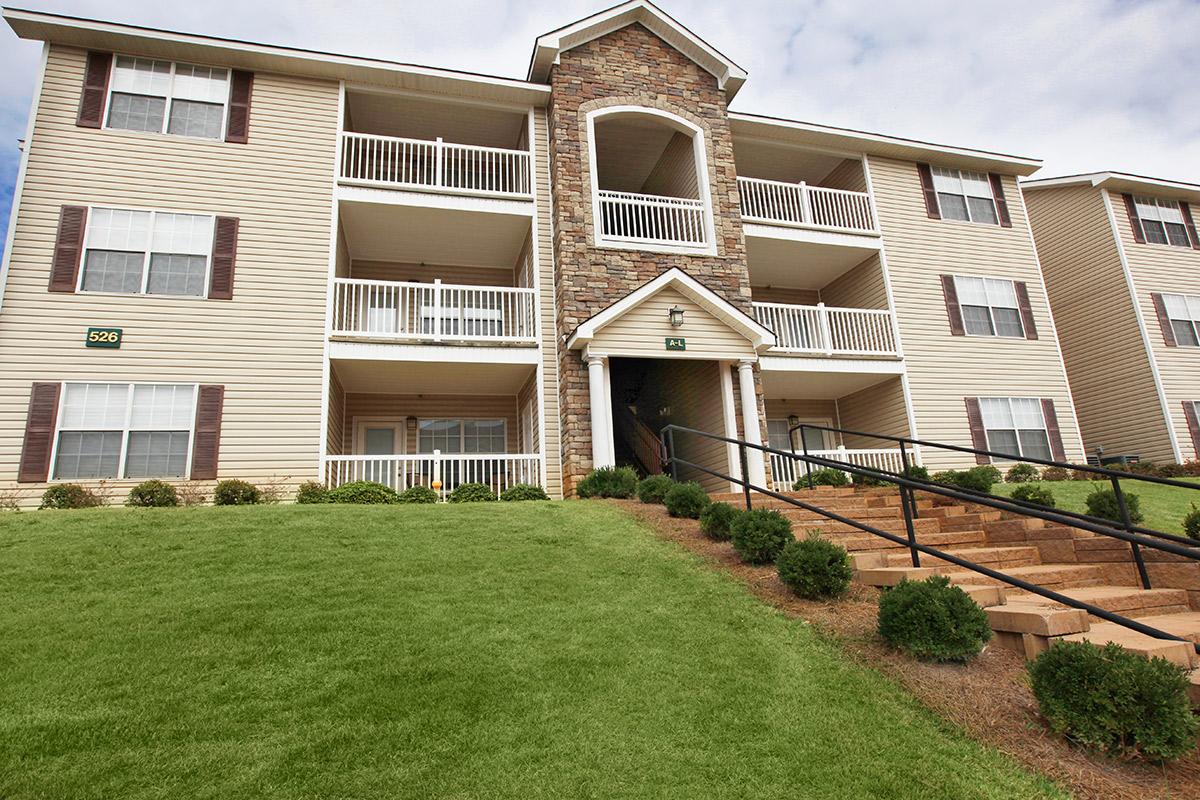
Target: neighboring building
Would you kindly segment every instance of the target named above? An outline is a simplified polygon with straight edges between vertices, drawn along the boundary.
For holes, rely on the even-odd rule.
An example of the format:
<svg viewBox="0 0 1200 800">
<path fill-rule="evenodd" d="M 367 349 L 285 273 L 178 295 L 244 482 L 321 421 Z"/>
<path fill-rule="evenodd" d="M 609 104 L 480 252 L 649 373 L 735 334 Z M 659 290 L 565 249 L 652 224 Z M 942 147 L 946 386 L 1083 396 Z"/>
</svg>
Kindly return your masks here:
<svg viewBox="0 0 1200 800">
<path fill-rule="evenodd" d="M 1196 405 L 1200 400 L 1200 243 L 1190 207 L 1200 202 L 1200 186 L 1112 172 L 1027 181 L 1022 183 L 1052 304 L 1060 327 L 1062 344 L 1084 439 L 1089 455 L 1101 448 L 1106 456 L 1133 455 L 1155 462 L 1180 462 L 1200 457 L 1200 433 Z"/>
<path fill-rule="evenodd" d="M 651 4 L 634 0 L 538 38 L 526 81 L 10 10 L 4 16 L 19 36 L 46 42 L 17 189 L 0 296 L 0 484 L 106 480 L 121 491 L 144 477 L 342 482 L 363 477 L 402 487 L 419 481 L 539 482 L 559 496 L 595 465 L 653 461 L 654 434 L 666 421 L 788 448 L 788 427 L 798 421 L 1078 461 L 1084 453 L 1017 177 L 1035 172 L 1038 160 L 728 111 L 746 72 Z M 897 450 L 884 440 L 811 431 L 804 445 L 870 464 L 899 467 Z M 713 471 L 738 474 L 736 451 L 680 436 L 680 453 Z M 791 472 L 751 454 L 750 475 L 790 485 Z M 931 468 L 961 465 L 962 459 L 926 451 Z"/>
</svg>

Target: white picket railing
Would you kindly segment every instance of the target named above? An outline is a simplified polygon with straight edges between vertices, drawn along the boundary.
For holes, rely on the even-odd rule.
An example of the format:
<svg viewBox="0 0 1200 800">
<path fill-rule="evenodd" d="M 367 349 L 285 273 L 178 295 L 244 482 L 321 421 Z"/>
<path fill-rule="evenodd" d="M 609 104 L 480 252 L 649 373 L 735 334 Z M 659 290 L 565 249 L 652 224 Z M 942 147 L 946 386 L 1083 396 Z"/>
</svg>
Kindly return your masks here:
<svg viewBox="0 0 1200 800">
<path fill-rule="evenodd" d="M 738 177 L 738 183 L 743 218 L 751 221 L 798 226 L 816 227 L 844 231 L 878 233 L 868 193 L 811 186 L 806 183 L 790 183 L 753 178 Z"/>
<path fill-rule="evenodd" d="M 810 450 L 808 455 L 880 471 L 902 472 L 903 466 L 899 448 L 855 449 L 840 447 L 835 449 L 819 450 Z M 796 458 L 770 453 L 770 460 L 772 479 L 772 488 L 778 492 L 791 491 L 795 483 L 806 476 L 809 469 L 815 470 L 820 468 Z M 798 455 L 803 453 L 797 448 Z"/>
<path fill-rule="evenodd" d="M 531 196 L 530 153 L 526 151 L 446 143 L 441 139 L 425 140 L 342 132 L 341 180 L 373 186 L 395 186 L 458 193 L 527 197 Z"/>
<path fill-rule="evenodd" d="M 774 350 L 785 352 L 832 355 L 878 356 L 897 356 L 891 312 L 883 310 L 830 307 L 820 304 L 814 306 L 756 302 L 752 304 L 757 321 L 774 332 L 778 338 Z"/>
<path fill-rule="evenodd" d="M 706 206 L 703 200 L 598 190 L 600 237 L 611 241 L 702 247 L 707 245 Z"/>
<path fill-rule="evenodd" d="M 444 496 L 460 485 L 466 483 L 483 483 L 498 494 L 515 484 L 541 485 L 541 456 L 536 454 L 447 454 L 436 451 L 428 454 L 377 456 L 325 456 L 325 482 L 331 488 L 354 481 L 371 481 L 383 484 L 399 492 L 418 485 L 432 488 L 440 480 L 439 492 Z"/>
<path fill-rule="evenodd" d="M 334 280 L 334 309 L 332 335 L 376 338 L 526 342 L 536 342 L 535 290 L 526 288 L 507 288 L 444 284 L 439 281 L 428 283 L 379 281 L 339 278 Z"/>
</svg>

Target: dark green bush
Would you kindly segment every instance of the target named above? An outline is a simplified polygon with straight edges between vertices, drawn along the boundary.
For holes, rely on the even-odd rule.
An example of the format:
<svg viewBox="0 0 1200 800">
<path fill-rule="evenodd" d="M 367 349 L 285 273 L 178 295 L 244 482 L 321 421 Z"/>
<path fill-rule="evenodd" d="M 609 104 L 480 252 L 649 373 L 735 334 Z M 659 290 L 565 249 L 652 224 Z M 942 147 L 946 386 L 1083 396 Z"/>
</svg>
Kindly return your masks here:
<svg viewBox="0 0 1200 800">
<path fill-rule="evenodd" d="M 1185 517 L 1183 521 L 1183 528 L 1186 535 L 1190 538 L 1196 540 L 1200 540 L 1200 509 L 1193 503 L 1191 509 Z"/>
<path fill-rule="evenodd" d="M 330 490 L 326 493 L 324 502 L 338 504 L 394 504 L 400 501 L 396 492 L 389 487 L 380 483 L 368 481 L 356 481 L 347 483 Z"/>
<path fill-rule="evenodd" d="M 889 485 L 886 481 L 871 476 L 854 473 L 850 477 L 851 482 L 854 486 L 869 487 L 876 487 Z"/>
<path fill-rule="evenodd" d="M 920 581 L 903 581 L 880 597 L 878 623 L 879 633 L 888 644 L 921 659 L 937 661 L 965 662 L 979 653 L 992 634 L 986 614 L 964 591 L 952 585 L 945 576 L 935 575 Z"/>
<path fill-rule="evenodd" d="M 693 482 L 686 482 L 673 485 L 665 495 L 664 502 L 670 516 L 694 519 L 698 519 L 706 508 L 712 503 L 707 493 L 699 483 Z"/>
<path fill-rule="evenodd" d="M 903 475 L 914 480 L 930 481 L 930 474 L 926 467 L 917 465 L 911 465 L 902 472 Z"/>
<path fill-rule="evenodd" d="M 1041 480 L 1046 481 L 1064 481 L 1072 479 L 1070 471 L 1062 467 L 1047 467 L 1042 471 Z"/>
<path fill-rule="evenodd" d="M 979 480 L 988 479 L 990 485 L 1002 482 L 1003 478 L 1003 474 L 998 468 L 993 465 L 981 465 L 971 468 L 968 472 L 974 473 Z"/>
<path fill-rule="evenodd" d="M 1190 476 L 1189 468 L 1182 464 L 1172 463 L 1160 465 L 1157 474 L 1159 477 L 1170 478 L 1178 478 Z"/>
<path fill-rule="evenodd" d="M 160 480 L 148 480 L 140 483 L 130 490 L 126 503 L 128 507 L 174 507 L 179 505 L 179 498 L 175 488 L 171 485 Z"/>
<path fill-rule="evenodd" d="M 1070 475 L 1070 479 L 1074 481 L 1092 481 L 1096 480 L 1100 477 L 1095 473 L 1080 469 L 1072 469 Z"/>
<path fill-rule="evenodd" d="M 530 484 L 516 484 L 504 490 L 500 496 L 500 500 L 509 502 L 518 501 L 526 501 L 549 500 L 549 497 L 542 487 Z"/>
<path fill-rule="evenodd" d="M 1028 666 L 1034 695 L 1051 729 L 1073 741 L 1118 756 L 1138 755 L 1154 761 L 1172 760 L 1195 749 L 1198 723 L 1192 712 L 1187 693 L 1187 679 L 1184 669 L 1161 658 L 1146 659 L 1113 643 L 1101 647 L 1085 642 L 1058 642 L 1044 652 Z"/>
<path fill-rule="evenodd" d="M 215 486 L 213 496 L 214 504 L 219 506 L 230 505 L 249 505 L 258 504 L 261 500 L 260 490 L 252 484 L 244 481 L 231 479 L 222 481 Z"/>
<path fill-rule="evenodd" d="M 1040 483 L 1024 483 L 1014 489 L 1010 495 L 1012 499 L 1049 508 L 1055 508 L 1056 504 L 1053 494 L 1050 489 Z"/>
<path fill-rule="evenodd" d="M 481 483 L 463 483 L 456 487 L 447 498 L 449 503 L 483 502 L 496 501 L 496 495 L 490 487 Z"/>
<path fill-rule="evenodd" d="M 298 504 L 318 504 L 326 502 L 326 498 L 328 491 L 327 487 L 322 483 L 314 481 L 308 481 L 303 483 L 298 487 L 295 502 Z"/>
<path fill-rule="evenodd" d="M 964 471 L 949 470 L 936 473 L 932 476 L 932 480 L 937 483 L 970 491 L 985 493 L 990 493 L 993 484 L 1000 480 L 1000 474 L 998 469 L 990 465 L 980 465 Z"/>
<path fill-rule="evenodd" d="M 637 473 L 631 467 L 603 467 L 594 469 L 577 484 L 576 490 L 580 498 L 631 498 L 635 493 L 638 481 Z"/>
<path fill-rule="evenodd" d="M 403 492 L 399 493 L 397 498 L 397 502 L 403 504 L 430 504 L 437 503 L 440 498 L 438 492 L 428 487 L 421 485 L 414 485 Z"/>
<path fill-rule="evenodd" d="M 92 491 L 80 485 L 71 483 L 51 485 L 43 494 L 40 509 L 73 509 L 97 507 L 103 504 L 102 499 Z"/>
<path fill-rule="evenodd" d="M 1024 483 L 1038 480 L 1039 476 L 1038 470 L 1034 465 L 1025 463 L 1016 463 L 1009 469 L 1005 475 L 1005 481 L 1009 483 Z"/>
<path fill-rule="evenodd" d="M 832 468 L 819 468 L 812 471 L 810 476 L 802 476 L 793 486 L 793 490 L 800 491 L 809 487 L 809 477 L 813 486 L 833 486 L 837 487 L 849 485 L 850 481 L 845 472 Z"/>
<path fill-rule="evenodd" d="M 814 531 L 804 540 L 793 540 L 785 545 L 776 562 L 780 579 L 796 594 L 807 599 L 826 599 L 843 595 L 849 588 L 853 573 L 849 557 L 844 548 L 818 536 Z"/>
<path fill-rule="evenodd" d="M 1085 499 L 1087 510 L 1090 515 L 1123 524 L 1123 519 L 1115 490 L 1097 485 Z M 1137 524 L 1143 521 L 1143 516 L 1140 510 L 1140 500 L 1138 495 L 1123 490 L 1123 495 L 1131 523 Z"/>
<path fill-rule="evenodd" d="M 709 538 L 719 541 L 728 541 L 731 536 L 731 526 L 735 518 L 742 512 L 728 503 L 720 502 L 710 504 L 700 516 L 700 524 L 702 532 Z"/>
<path fill-rule="evenodd" d="M 642 503 L 649 504 L 663 504 L 667 493 L 676 483 L 671 477 L 665 474 L 658 474 L 648 476 L 637 484 L 637 496 Z"/>
<path fill-rule="evenodd" d="M 790 521 L 776 510 L 755 509 L 740 513 L 735 517 L 730 525 L 731 540 L 735 550 L 743 562 L 751 564 L 766 564 L 774 562 L 786 544 L 794 540 Z"/>
</svg>

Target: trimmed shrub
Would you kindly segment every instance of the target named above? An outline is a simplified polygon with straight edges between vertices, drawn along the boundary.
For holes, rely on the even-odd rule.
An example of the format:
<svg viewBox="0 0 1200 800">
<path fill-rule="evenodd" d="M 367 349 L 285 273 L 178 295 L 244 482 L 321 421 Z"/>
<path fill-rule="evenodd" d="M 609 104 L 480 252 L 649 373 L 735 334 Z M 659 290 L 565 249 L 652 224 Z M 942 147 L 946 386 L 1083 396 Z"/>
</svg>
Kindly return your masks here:
<svg viewBox="0 0 1200 800">
<path fill-rule="evenodd" d="M 1038 483 L 1024 483 L 1014 489 L 1010 495 L 1012 499 L 1048 508 L 1055 508 L 1056 504 L 1053 494 L 1050 489 Z"/>
<path fill-rule="evenodd" d="M 1185 517 L 1183 521 L 1183 529 L 1187 537 L 1196 540 L 1200 540 L 1200 509 L 1193 503 L 1191 509 Z"/>
<path fill-rule="evenodd" d="M 830 486 L 839 487 L 849 485 L 850 481 L 845 472 L 832 468 L 819 468 L 811 471 L 810 476 L 801 476 L 793 486 L 794 492 L 809 488 L 809 477 L 813 486 Z"/>
<path fill-rule="evenodd" d="M 751 564 L 766 564 L 774 562 L 786 544 L 794 540 L 790 521 L 777 511 L 766 509 L 755 509 L 740 513 L 733 520 L 730 526 L 731 540 L 735 550 L 743 562 Z"/>
<path fill-rule="evenodd" d="M 504 490 L 500 495 L 500 500 L 508 502 L 521 501 L 528 501 L 549 500 L 549 497 L 542 487 L 530 484 L 516 484 Z"/>
<path fill-rule="evenodd" d="M 324 484 L 314 481 L 308 481 L 303 483 L 298 487 L 295 500 L 296 504 L 318 504 L 326 502 L 326 497 L 328 493 L 328 489 Z"/>
<path fill-rule="evenodd" d="M 888 485 L 886 481 L 865 475 L 857 474 L 851 474 L 851 482 L 854 486 L 867 487 L 875 487 Z"/>
<path fill-rule="evenodd" d="M 260 491 L 253 484 L 240 480 L 233 479 L 221 481 L 215 486 L 213 496 L 214 505 L 222 506 L 233 505 L 249 505 L 258 504 L 261 499 Z"/>
<path fill-rule="evenodd" d="M 1009 483 L 1024 483 L 1038 480 L 1039 476 L 1038 470 L 1034 465 L 1025 463 L 1017 463 L 1010 468 L 1005 475 L 1005 481 Z"/>
<path fill-rule="evenodd" d="M 1047 467 L 1042 471 L 1041 480 L 1046 481 L 1066 481 L 1071 479 L 1071 472 L 1065 468 L 1061 467 Z"/>
<path fill-rule="evenodd" d="M 1087 510 L 1090 515 L 1112 521 L 1120 524 L 1124 522 L 1117 497 L 1114 489 L 1097 486 L 1085 499 Z M 1142 522 L 1144 518 L 1140 510 L 1140 500 L 1138 495 L 1126 491 L 1122 491 L 1131 523 L 1136 524 Z"/>
<path fill-rule="evenodd" d="M 906 477 L 916 480 L 926 481 L 930 481 L 930 473 L 926 467 L 917 465 L 910 465 L 902 474 Z"/>
<path fill-rule="evenodd" d="M 1102 647 L 1085 642 L 1060 642 L 1050 647 L 1028 666 L 1033 692 L 1042 714 L 1055 732 L 1083 745 L 1117 756 L 1137 755 L 1153 761 L 1172 760 L 1195 749 L 1198 723 L 1188 700 L 1186 670 L 1161 658 L 1146 659 L 1112 642 Z"/>
<path fill-rule="evenodd" d="M 957 477 L 960 473 L 954 470 L 944 470 L 933 473 L 931 477 L 932 482 L 948 486 L 957 486 Z"/>
<path fill-rule="evenodd" d="M 703 512 L 700 517 L 700 524 L 701 530 L 708 538 L 719 541 L 728 541 L 731 536 L 731 527 L 734 519 L 743 512 L 728 503 L 719 502 L 710 504 Z"/>
<path fill-rule="evenodd" d="M 1002 482 L 1003 478 L 1003 474 L 1000 469 L 990 464 L 985 465 L 979 465 L 968 470 L 976 479 L 981 481 L 985 479 L 989 480 L 989 490 L 991 485 Z"/>
<path fill-rule="evenodd" d="M 496 495 L 490 487 L 481 483 L 463 483 L 456 487 L 449 495 L 448 502 L 456 503 L 496 501 Z"/>
<path fill-rule="evenodd" d="M 706 508 L 712 503 L 707 493 L 699 483 L 693 482 L 686 482 L 673 485 L 665 495 L 664 502 L 670 516 L 694 519 L 698 519 Z"/>
<path fill-rule="evenodd" d="M 103 504 L 102 499 L 92 491 L 80 485 L 71 483 L 53 485 L 44 491 L 39 509 L 73 509 L 97 507 Z"/>
<path fill-rule="evenodd" d="M 989 494 L 994 483 L 999 482 L 1000 478 L 1000 471 L 992 465 L 981 465 L 964 471 L 950 470 L 935 473 L 932 477 L 933 481 L 941 484 L 966 490 Z"/>
<path fill-rule="evenodd" d="M 920 659 L 944 662 L 964 662 L 976 656 L 992 635 L 986 614 L 963 590 L 950 584 L 949 579 L 941 575 L 935 575 L 920 581 L 903 581 L 880 597 L 878 623 L 879 633 L 888 644 Z"/>
<path fill-rule="evenodd" d="M 1193 477 L 1200 477 L 1200 460 L 1193 459 L 1185 462 L 1182 466 L 1186 475 Z"/>
<path fill-rule="evenodd" d="M 179 505 L 179 498 L 175 488 L 171 485 L 160 480 L 146 480 L 132 488 L 126 501 L 126 505 L 130 507 L 174 507 Z"/>
<path fill-rule="evenodd" d="M 623 499 L 632 497 L 636 492 L 638 480 L 636 471 L 629 467 L 603 467 L 594 469 L 577 484 L 576 491 L 581 498 L 618 498 Z"/>
<path fill-rule="evenodd" d="M 342 485 L 330 490 L 326 493 L 324 502 L 338 504 L 393 504 L 399 501 L 397 493 L 389 487 L 380 483 L 368 481 L 354 481 Z"/>
<path fill-rule="evenodd" d="M 439 494 L 431 488 L 421 485 L 415 485 L 402 492 L 397 495 L 397 502 L 403 504 L 430 504 L 437 503 L 440 498 Z"/>
<path fill-rule="evenodd" d="M 640 501 L 645 504 L 663 504 L 667 493 L 676 483 L 669 475 L 663 474 L 649 475 L 637 484 L 637 495 Z"/>
<path fill-rule="evenodd" d="M 1094 473 L 1079 469 L 1072 469 L 1070 479 L 1074 481 L 1092 481 L 1098 479 L 1099 476 Z"/>
<path fill-rule="evenodd" d="M 776 561 L 779 577 L 794 593 L 801 597 L 814 600 L 838 597 L 844 594 L 849 588 L 853 572 L 847 551 L 842 547 L 819 536 L 813 531 L 805 540 L 792 540 L 784 546 Z"/>
<path fill-rule="evenodd" d="M 1190 474 L 1187 467 L 1185 465 L 1174 463 L 1165 464 L 1158 466 L 1157 475 L 1164 478 L 1175 478 L 1188 477 Z"/>
</svg>

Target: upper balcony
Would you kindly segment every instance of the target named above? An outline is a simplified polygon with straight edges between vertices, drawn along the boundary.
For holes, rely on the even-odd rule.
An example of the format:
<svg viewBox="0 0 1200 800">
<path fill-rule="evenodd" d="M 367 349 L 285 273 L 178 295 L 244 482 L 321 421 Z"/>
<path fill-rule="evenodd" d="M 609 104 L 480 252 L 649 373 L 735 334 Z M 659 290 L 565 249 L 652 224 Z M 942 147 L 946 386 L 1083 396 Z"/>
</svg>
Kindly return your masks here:
<svg viewBox="0 0 1200 800">
<path fill-rule="evenodd" d="M 879 235 L 868 193 L 809 185 L 805 182 L 792 183 L 739 176 L 737 181 L 741 200 L 742 214 L 744 222 L 832 231 L 841 233 Z"/>
<path fill-rule="evenodd" d="M 898 358 L 899 354 L 895 339 L 892 315 L 888 310 L 833 307 L 820 303 L 813 305 L 802 305 L 755 301 L 752 305 L 756 320 L 776 334 L 777 344 L 769 351 L 771 355 L 780 354 L 825 357 L 853 357 Z"/>
</svg>

